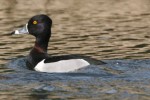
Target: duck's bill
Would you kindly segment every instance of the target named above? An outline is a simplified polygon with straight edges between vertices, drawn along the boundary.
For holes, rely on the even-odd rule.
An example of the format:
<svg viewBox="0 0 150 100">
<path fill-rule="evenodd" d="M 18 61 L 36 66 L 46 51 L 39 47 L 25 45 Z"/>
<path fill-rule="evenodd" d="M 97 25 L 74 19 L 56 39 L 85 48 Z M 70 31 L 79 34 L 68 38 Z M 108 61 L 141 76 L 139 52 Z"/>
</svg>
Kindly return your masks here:
<svg viewBox="0 0 150 100">
<path fill-rule="evenodd" d="M 28 27 L 27 29 L 28 24 L 25 25 L 25 26 L 17 30 L 16 30 L 10 34 L 28 34 L 29 32 L 28 31 Z"/>
</svg>

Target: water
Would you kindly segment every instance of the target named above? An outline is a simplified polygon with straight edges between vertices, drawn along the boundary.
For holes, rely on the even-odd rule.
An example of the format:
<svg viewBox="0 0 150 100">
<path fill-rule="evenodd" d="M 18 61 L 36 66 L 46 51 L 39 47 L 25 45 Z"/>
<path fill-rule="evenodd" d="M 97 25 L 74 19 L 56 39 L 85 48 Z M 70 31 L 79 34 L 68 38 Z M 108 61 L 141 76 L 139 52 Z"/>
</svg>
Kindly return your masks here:
<svg viewBox="0 0 150 100">
<path fill-rule="evenodd" d="M 149 34 L 150 20 L 150 0 L 127 0 L 123 1 L 117 0 L 62 0 L 32 0 L 28 1 L 20 0 L 1 0 L 0 3 L 0 71 L 0 99 L 28 100 L 47 99 L 90 99 L 132 100 L 149 100 L 150 96 L 150 89 L 149 85 L 150 79 L 150 62 L 149 58 L 150 50 L 150 38 Z M 99 66 L 92 66 L 86 69 L 81 69 L 80 71 L 71 73 L 62 73 L 58 74 L 52 73 L 49 74 L 36 72 L 27 70 L 24 64 L 24 57 L 28 54 L 34 43 L 34 37 L 27 35 L 19 35 L 11 36 L 7 35 L 15 29 L 26 24 L 29 18 L 40 13 L 46 14 L 52 18 L 53 22 L 51 41 L 49 43 L 48 53 L 51 55 L 76 54 L 81 54 L 105 61 L 107 64 Z M 7 67 L 3 65 L 8 63 Z M 138 59 L 140 60 L 133 60 Z"/>
</svg>

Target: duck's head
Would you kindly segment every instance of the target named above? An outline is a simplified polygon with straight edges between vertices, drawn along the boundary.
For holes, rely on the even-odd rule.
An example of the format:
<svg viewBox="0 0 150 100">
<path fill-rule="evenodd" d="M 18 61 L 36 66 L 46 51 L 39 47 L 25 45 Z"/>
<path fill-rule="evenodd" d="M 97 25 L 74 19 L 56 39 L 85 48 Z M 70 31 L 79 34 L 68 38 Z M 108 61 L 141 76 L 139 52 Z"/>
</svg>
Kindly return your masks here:
<svg viewBox="0 0 150 100">
<path fill-rule="evenodd" d="M 50 37 L 51 35 L 51 31 L 52 21 L 47 15 L 41 14 L 42 15 L 37 15 L 32 17 L 24 27 L 14 31 L 15 32 L 10 33 L 13 34 L 23 34 L 28 33 L 36 37 L 36 38 L 41 37 Z"/>
</svg>

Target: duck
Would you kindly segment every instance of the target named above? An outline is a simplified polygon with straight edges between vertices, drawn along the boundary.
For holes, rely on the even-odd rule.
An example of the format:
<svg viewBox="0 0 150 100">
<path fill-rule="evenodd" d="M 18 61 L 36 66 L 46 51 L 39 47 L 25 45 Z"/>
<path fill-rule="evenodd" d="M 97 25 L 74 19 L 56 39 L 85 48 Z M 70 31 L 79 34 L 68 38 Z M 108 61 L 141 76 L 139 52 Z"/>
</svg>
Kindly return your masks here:
<svg viewBox="0 0 150 100">
<path fill-rule="evenodd" d="M 78 55 L 71 55 L 53 56 L 49 56 L 47 52 L 48 44 L 49 41 L 51 36 L 52 21 L 50 17 L 44 14 L 40 14 L 32 17 L 24 27 L 18 29 L 12 32 L 11 31 L 11 35 L 16 34 L 29 34 L 35 37 L 35 43 L 28 56 L 27 55 L 27 59 L 26 63 L 29 69 L 31 69 L 39 72 L 58 73 L 72 72 L 82 68 L 84 68 L 90 65 L 92 64 L 90 62 L 95 63 L 99 65 L 99 64 L 103 64 L 105 63 L 99 60 L 93 59 L 95 58 L 90 58 L 86 56 Z"/>
</svg>

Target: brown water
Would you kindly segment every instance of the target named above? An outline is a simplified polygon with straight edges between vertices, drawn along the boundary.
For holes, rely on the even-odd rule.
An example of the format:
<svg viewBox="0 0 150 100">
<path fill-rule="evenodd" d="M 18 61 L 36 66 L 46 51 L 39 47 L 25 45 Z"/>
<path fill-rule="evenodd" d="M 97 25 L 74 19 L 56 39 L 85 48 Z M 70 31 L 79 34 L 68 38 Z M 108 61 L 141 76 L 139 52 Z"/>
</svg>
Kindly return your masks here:
<svg viewBox="0 0 150 100">
<path fill-rule="evenodd" d="M 34 43 L 34 37 L 27 35 L 22 35 L 8 36 L 7 34 L 11 32 L 15 29 L 27 23 L 27 22 L 32 16 L 43 13 L 49 15 L 53 21 L 52 34 L 51 40 L 49 43 L 49 48 L 48 52 L 52 55 L 73 54 L 79 54 L 88 55 L 94 58 L 99 59 L 141 59 L 150 58 L 150 37 L 149 33 L 150 25 L 150 0 L 0 0 L 0 60 L 0 64 L 1 66 L 14 58 L 23 57 L 27 55 L 32 47 Z M 73 82 L 69 84 L 64 82 L 52 82 L 53 85 L 58 86 L 71 92 L 73 94 L 66 94 L 69 92 L 60 91 L 56 89 L 51 96 L 47 90 L 45 94 L 39 93 L 38 97 L 34 96 L 34 92 L 30 94 L 32 90 L 31 86 L 36 86 L 37 82 L 33 83 L 26 87 L 21 85 L 21 87 L 15 85 L 11 86 L 8 90 L 3 88 L 0 94 L 2 99 L 8 98 L 15 94 L 19 94 L 16 98 L 22 97 L 26 100 L 29 99 L 36 100 L 36 98 L 40 98 L 39 95 L 48 95 L 46 99 L 51 97 L 54 98 L 60 98 L 62 97 L 78 99 L 81 98 L 87 99 L 89 95 L 89 99 L 100 99 L 101 96 L 106 99 L 116 100 L 114 94 L 110 94 L 115 92 L 114 88 L 110 87 L 110 84 L 115 84 L 117 83 L 108 83 L 110 88 L 99 89 L 98 87 L 101 86 L 107 87 L 104 82 L 96 85 L 88 83 L 84 88 L 85 83 L 81 79 L 80 83 L 73 84 Z M 126 84 L 126 82 L 122 83 L 119 78 L 116 86 L 118 85 L 117 89 L 122 96 L 121 99 L 125 98 L 126 100 L 135 99 L 143 100 L 148 99 L 150 91 L 148 94 L 139 89 L 140 90 L 136 89 L 138 82 L 135 86 L 131 83 Z M 1 73 L 11 73 L 13 70 L 2 67 L 0 68 Z M 118 88 L 122 87 L 122 84 L 128 85 L 120 90 Z M 95 91 L 96 89 L 97 94 L 90 94 L 91 92 Z M 19 89 L 14 92 L 11 91 L 15 88 Z M 85 92 L 90 89 L 95 88 L 89 92 Z M 143 87 L 149 87 L 144 83 Z M 110 89 L 110 93 L 104 92 Z M 59 92 L 64 94 L 60 97 Z M 125 92 L 131 89 L 130 93 Z M 80 90 L 81 87 L 84 90 L 81 92 Z M 13 99 L 16 100 L 14 95 Z M 19 96 L 20 91 L 22 93 Z M 18 90 L 21 88 L 23 90 Z M 123 92 L 122 90 L 127 90 Z M 131 94 L 136 94 L 134 96 Z M 84 94 L 77 94 L 80 93 Z M 56 97 L 55 92 L 57 95 Z"/>
</svg>

